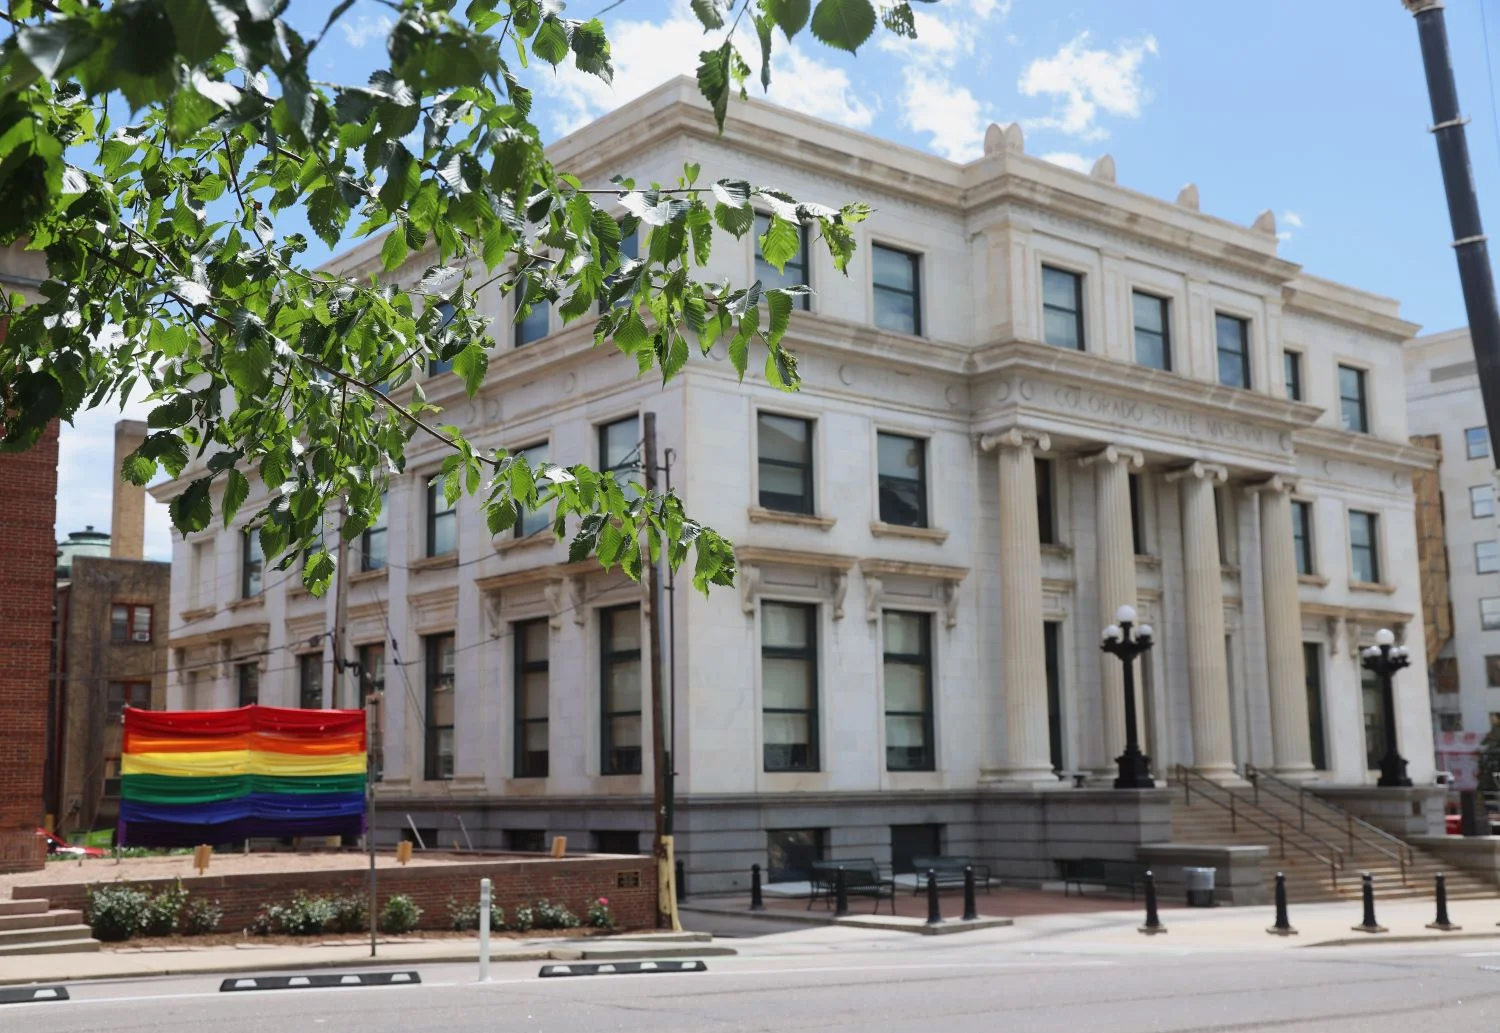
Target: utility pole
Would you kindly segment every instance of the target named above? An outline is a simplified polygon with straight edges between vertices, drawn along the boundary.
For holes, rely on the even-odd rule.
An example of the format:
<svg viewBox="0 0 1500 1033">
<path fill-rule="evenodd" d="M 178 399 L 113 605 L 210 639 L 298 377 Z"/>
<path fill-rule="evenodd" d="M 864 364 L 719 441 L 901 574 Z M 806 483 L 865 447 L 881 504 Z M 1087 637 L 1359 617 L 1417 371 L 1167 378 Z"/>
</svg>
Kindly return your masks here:
<svg viewBox="0 0 1500 1033">
<path fill-rule="evenodd" d="M 1401 0 L 1416 19 L 1433 118 L 1432 132 L 1435 137 L 1446 194 L 1461 285 L 1491 443 L 1491 456 L 1500 462 L 1500 318 L 1489 257 L 1478 204 L 1464 128 L 1467 122 L 1460 113 L 1441 0 Z"/>
<path fill-rule="evenodd" d="M 658 928 L 680 929 L 676 906 L 673 839 L 668 825 L 667 806 L 667 784 L 670 776 L 667 752 L 667 721 L 662 679 L 660 601 L 658 593 L 658 573 L 647 543 L 642 543 L 641 580 L 648 621 L 647 626 L 650 649 L 648 676 L 652 710 L 653 784 L 653 808 L 655 820 L 654 855 L 658 865 Z M 648 494 L 655 491 L 657 483 L 656 413 L 646 412 L 643 421 L 643 442 L 645 482 Z"/>
<path fill-rule="evenodd" d="M 347 662 L 348 578 L 348 543 L 343 532 L 347 508 L 341 502 L 338 517 L 338 540 L 335 562 L 335 612 L 333 638 L 334 673 L 329 702 L 334 710 L 349 699 L 351 710 L 356 705 L 366 711 L 366 789 L 365 844 L 368 855 L 368 897 L 370 956 L 375 957 L 377 953 L 378 898 L 376 875 L 374 769 L 375 746 L 378 716 L 372 701 L 368 707 L 360 695 L 363 684 L 362 671 Z M 345 678 L 350 674 L 355 678 L 353 694 L 347 696 L 344 690 Z"/>
</svg>

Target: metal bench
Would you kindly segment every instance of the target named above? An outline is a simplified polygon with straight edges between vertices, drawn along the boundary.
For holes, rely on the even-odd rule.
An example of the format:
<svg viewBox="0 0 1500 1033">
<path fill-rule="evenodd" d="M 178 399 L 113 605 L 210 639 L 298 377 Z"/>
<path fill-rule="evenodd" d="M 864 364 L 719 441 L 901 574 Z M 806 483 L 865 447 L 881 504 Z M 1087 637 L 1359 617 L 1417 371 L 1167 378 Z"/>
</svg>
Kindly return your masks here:
<svg viewBox="0 0 1500 1033">
<path fill-rule="evenodd" d="M 963 887 L 965 879 L 965 869 L 973 867 L 977 885 L 983 885 L 986 893 L 990 893 L 990 868 L 986 865 L 976 864 L 966 855 L 943 855 L 937 856 L 912 858 L 917 880 L 914 895 L 925 889 L 928 871 L 933 871 L 938 888 Z"/>
<path fill-rule="evenodd" d="M 812 907 L 813 902 L 822 897 L 826 906 L 832 906 L 836 893 L 836 882 L 839 869 L 843 870 L 846 896 L 870 896 L 874 901 L 874 912 L 878 913 L 881 899 L 888 898 L 891 902 L 891 911 L 894 916 L 894 881 L 888 867 L 880 864 L 871 858 L 858 858 L 814 862 L 811 871 L 812 893 L 809 898 L 808 909 Z"/>
<path fill-rule="evenodd" d="M 1107 889 L 1129 890 L 1133 901 L 1136 897 L 1137 887 L 1144 884 L 1144 877 L 1149 866 L 1141 862 L 1103 859 L 1085 858 L 1060 861 L 1065 888 L 1065 896 L 1069 895 L 1071 887 L 1077 886 L 1082 897 L 1084 884 L 1104 885 Z"/>
</svg>

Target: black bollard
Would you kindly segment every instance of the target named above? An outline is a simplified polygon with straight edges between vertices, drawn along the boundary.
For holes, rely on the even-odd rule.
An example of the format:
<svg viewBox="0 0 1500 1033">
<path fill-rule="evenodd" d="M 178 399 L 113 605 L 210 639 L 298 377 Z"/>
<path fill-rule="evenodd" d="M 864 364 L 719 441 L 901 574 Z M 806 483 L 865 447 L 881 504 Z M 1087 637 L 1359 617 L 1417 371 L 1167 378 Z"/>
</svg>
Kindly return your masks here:
<svg viewBox="0 0 1500 1033">
<path fill-rule="evenodd" d="M 970 922 L 978 920 L 978 916 L 975 892 L 975 874 L 972 866 L 966 866 L 964 876 L 964 906 L 963 921 Z"/>
<path fill-rule="evenodd" d="M 685 867 L 683 859 L 676 859 L 674 866 L 675 896 L 678 903 L 680 903 L 686 898 L 685 879 Z"/>
<path fill-rule="evenodd" d="M 1166 933 L 1168 929 L 1161 923 L 1158 913 L 1157 898 L 1153 872 L 1149 870 L 1145 873 L 1144 880 L 1146 915 L 1145 924 L 1139 928 L 1139 932 L 1146 935 L 1153 935 Z"/>
<path fill-rule="evenodd" d="M 1285 882 L 1285 874 L 1278 872 L 1275 878 L 1275 921 L 1272 927 L 1267 928 L 1268 933 L 1281 936 L 1296 935 L 1297 931 L 1290 925 L 1288 915 Z"/>
<path fill-rule="evenodd" d="M 1351 927 L 1353 931 L 1357 931 L 1374 934 L 1389 931 L 1377 923 L 1375 917 L 1373 876 L 1366 871 L 1362 876 L 1363 919 L 1361 924 Z"/>
<path fill-rule="evenodd" d="M 750 911 L 757 912 L 765 910 L 762 891 L 761 866 L 757 863 L 752 865 L 751 886 L 751 900 Z"/>
<path fill-rule="evenodd" d="M 1450 921 L 1447 904 L 1446 883 L 1445 873 L 1435 873 L 1436 912 L 1435 921 L 1428 924 L 1426 928 L 1442 931 L 1456 931 L 1462 928 Z"/>
<path fill-rule="evenodd" d="M 846 877 L 846 871 L 843 866 L 839 866 L 836 871 L 835 888 L 835 917 L 846 917 L 849 913 Z"/>
<path fill-rule="evenodd" d="M 934 869 L 928 869 L 927 877 L 928 916 L 927 925 L 937 925 L 942 923 L 943 919 L 941 911 L 936 875 Z"/>
</svg>

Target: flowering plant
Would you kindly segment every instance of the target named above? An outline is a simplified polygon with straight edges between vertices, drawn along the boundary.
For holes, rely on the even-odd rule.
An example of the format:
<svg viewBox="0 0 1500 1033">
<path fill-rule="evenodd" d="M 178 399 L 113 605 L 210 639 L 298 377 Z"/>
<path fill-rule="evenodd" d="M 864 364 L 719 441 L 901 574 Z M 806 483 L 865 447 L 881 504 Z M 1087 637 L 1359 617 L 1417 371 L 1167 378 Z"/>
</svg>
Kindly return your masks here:
<svg viewBox="0 0 1500 1033">
<path fill-rule="evenodd" d="M 610 910 L 608 898 L 602 896 L 590 903 L 587 914 L 588 924 L 591 928 L 610 929 L 615 928 L 615 918 Z"/>
</svg>

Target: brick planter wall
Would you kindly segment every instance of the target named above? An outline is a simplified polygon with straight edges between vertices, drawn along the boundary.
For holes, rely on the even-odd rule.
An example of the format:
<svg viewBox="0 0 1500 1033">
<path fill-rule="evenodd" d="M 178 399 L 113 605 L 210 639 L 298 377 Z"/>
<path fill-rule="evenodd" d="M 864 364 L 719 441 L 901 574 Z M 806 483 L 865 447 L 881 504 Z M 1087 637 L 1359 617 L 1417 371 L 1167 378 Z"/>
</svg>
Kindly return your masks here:
<svg viewBox="0 0 1500 1033">
<path fill-rule="evenodd" d="M 457 861 L 451 864 L 391 868 L 381 867 L 378 872 L 378 899 L 382 906 L 391 895 L 407 894 L 422 908 L 421 929 L 450 929 L 449 899 L 478 903 L 480 879 L 491 878 L 494 902 L 504 909 L 509 921 L 517 908 L 543 898 L 565 905 L 586 922 L 587 904 L 601 896 L 608 897 L 618 928 L 635 929 L 654 927 L 657 902 L 657 885 L 653 858 L 646 856 L 606 856 L 577 858 L 492 858 Z M 248 927 L 264 905 L 288 901 L 299 890 L 315 896 L 368 894 L 368 871 L 353 867 L 335 870 L 192 877 L 181 880 L 191 895 L 217 900 L 224 911 L 220 932 L 232 932 Z M 46 898 L 53 908 L 85 909 L 89 883 L 15 886 L 11 895 L 16 898 Z M 151 893 L 173 885 L 173 879 L 130 883 Z M 637 886 L 620 886 L 622 874 L 625 882 L 637 881 Z"/>
</svg>

